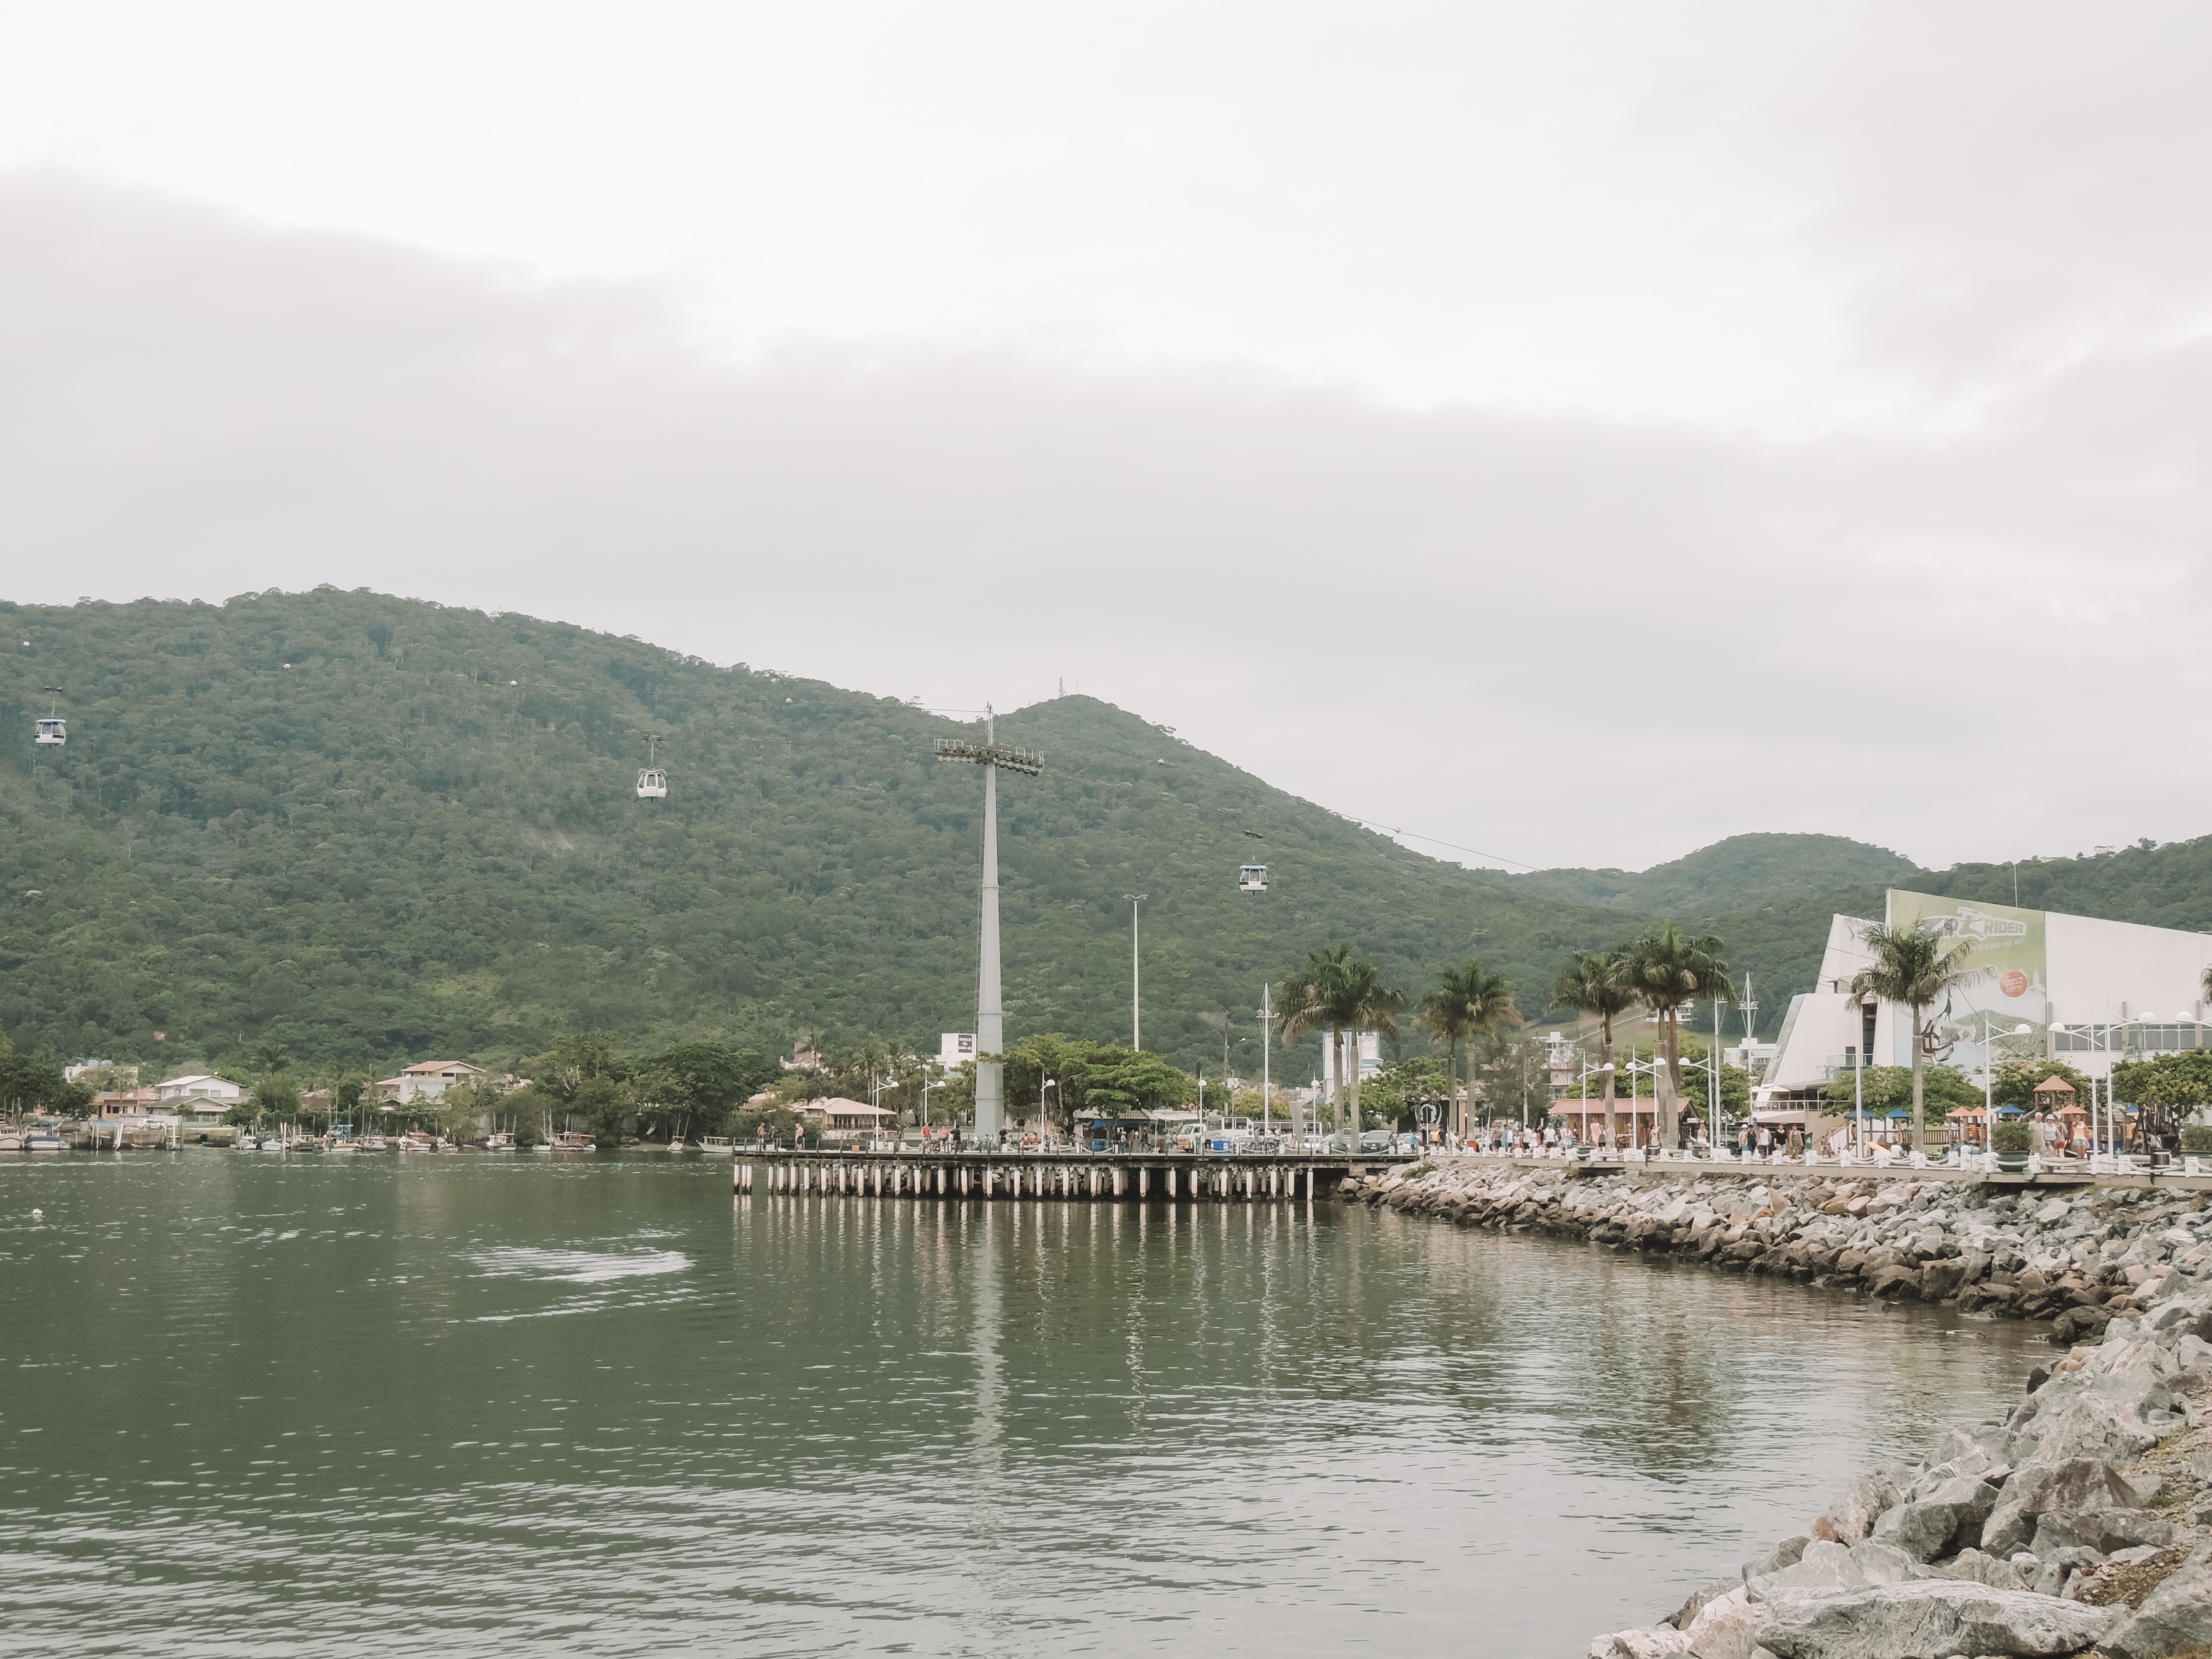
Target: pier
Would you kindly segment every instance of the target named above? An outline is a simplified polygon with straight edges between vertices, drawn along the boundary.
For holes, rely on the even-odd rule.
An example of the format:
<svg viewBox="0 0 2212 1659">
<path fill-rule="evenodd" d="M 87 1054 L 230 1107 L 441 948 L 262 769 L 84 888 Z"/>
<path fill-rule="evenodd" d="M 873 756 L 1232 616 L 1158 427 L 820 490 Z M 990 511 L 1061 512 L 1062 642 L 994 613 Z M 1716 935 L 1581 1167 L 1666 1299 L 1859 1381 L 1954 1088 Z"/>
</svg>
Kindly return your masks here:
<svg viewBox="0 0 2212 1659">
<path fill-rule="evenodd" d="M 1350 1176 L 1369 1177 L 1416 1161 L 1413 1153 L 1280 1154 L 1137 1152 L 1082 1152 L 1072 1150 L 906 1152 L 786 1151 L 737 1153 L 732 1190 L 738 1194 L 868 1196 L 951 1200 L 1021 1199 L 1091 1202 L 1202 1202 L 1249 1203 L 1302 1201 L 1328 1194 Z"/>
</svg>

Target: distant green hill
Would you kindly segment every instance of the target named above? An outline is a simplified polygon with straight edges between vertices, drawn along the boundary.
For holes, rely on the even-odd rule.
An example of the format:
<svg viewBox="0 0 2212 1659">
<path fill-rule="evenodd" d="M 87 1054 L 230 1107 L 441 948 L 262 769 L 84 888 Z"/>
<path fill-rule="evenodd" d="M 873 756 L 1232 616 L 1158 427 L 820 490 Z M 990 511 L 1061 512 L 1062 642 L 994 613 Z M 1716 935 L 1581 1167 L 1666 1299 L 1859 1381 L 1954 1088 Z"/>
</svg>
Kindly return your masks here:
<svg viewBox="0 0 2212 1659">
<path fill-rule="evenodd" d="M 330 590 L 230 601 L 7 608 L 20 647 L 0 657 L 0 723 L 18 736 L 0 767 L 0 1019 L 20 1043 L 131 1060 L 216 1056 L 274 1041 L 298 1055 L 369 1064 L 434 1054 L 497 1058 L 542 1049 L 556 1020 L 611 1028 L 641 1043 L 715 1035 L 785 1048 L 802 1030 L 935 1046 L 938 1031 L 973 1027 L 981 780 L 974 769 L 933 760 L 933 738 L 975 731 L 889 700 L 698 660 L 567 625 Z M 1044 775 L 1001 783 L 1008 1030 L 1118 1038 L 1128 1031 L 1129 892 L 1144 892 L 1145 1042 L 1186 1066 L 1222 1059 L 1256 1073 L 1260 989 L 1322 944 L 1350 939 L 1410 987 L 1475 949 L 1523 985 L 1533 1009 L 1569 949 L 1611 942 L 1622 919 L 1424 857 L 1279 790 L 1095 699 L 1067 696 L 1005 720 L 1000 736 L 1047 753 Z M 65 687 L 70 742 L 60 754 L 34 755 L 27 738 L 44 684 Z M 633 793 L 647 730 L 664 733 L 669 798 L 644 803 Z M 1267 862 L 1271 891 L 1239 895 L 1238 865 Z"/>
<path fill-rule="evenodd" d="M 3 605 L 11 647 L 0 654 L 0 1023 L 21 1047 L 158 1064 L 216 1060 L 274 1042 L 301 1059 L 372 1066 L 433 1056 L 501 1060 L 544 1049 L 557 1021 L 611 1029 L 639 1045 L 708 1036 L 784 1048 L 801 1032 L 936 1047 L 936 1033 L 973 1025 L 981 787 L 975 769 L 934 761 L 932 738 L 976 730 L 884 698 L 703 661 L 573 626 L 330 589 L 208 604 Z M 1144 893 L 1145 1043 L 1182 1065 L 1256 1071 L 1260 987 L 1339 939 L 1376 954 L 1408 991 L 1471 951 L 1516 980 L 1530 1015 L 1572 951 L 1614 945 L 1662 912 L 1719 933 L 1759 982 L 1765 1030 L 1814 971 L 1830 910 L 1876 905 L 1885 883 L 1996 898 L 2009 894 L 2010 866 L 1921 873 L 1892 853 L 1826 836 L 1741 836 L 1638 875 L 1565 870 L 1516 878 L 1434 861 L 1199 751 L 1134 714 L 1077 696 L 1015 713 L 1000 734 L 1047 755 L 1043 776 L 1002 780 L 1001 829 L 1008 1032 L 1127 1037 L 1131 891 Z M 2183 926 L 2212 926 L 2212 842 L 2021 870 L 2022 902 Z M 44 684 L 64 686 L 70 741 L 58 755 L 28 743 Z M 647 731 L 663 734 L 669 798 L 635 799 Z M 1268 864 L 1270 892 L 1237 892 L 1243 862 Z M 1276 1075 L 1311 1076 L 1312 1041 Z"/>
<path fill-rule="evenodd" d="M 1731 837 L 1638 873 L 1611 870 L 1552 869 L 1510 878 L 1526 890 L 1644 915 L 1709 914 L 1823 894 L 1865 884 L 1906 885 L 1922 874 L 1918 867 L 1898 854 L 1842 837 L 1808 834 L 1747 834 Z"/>
</svg>

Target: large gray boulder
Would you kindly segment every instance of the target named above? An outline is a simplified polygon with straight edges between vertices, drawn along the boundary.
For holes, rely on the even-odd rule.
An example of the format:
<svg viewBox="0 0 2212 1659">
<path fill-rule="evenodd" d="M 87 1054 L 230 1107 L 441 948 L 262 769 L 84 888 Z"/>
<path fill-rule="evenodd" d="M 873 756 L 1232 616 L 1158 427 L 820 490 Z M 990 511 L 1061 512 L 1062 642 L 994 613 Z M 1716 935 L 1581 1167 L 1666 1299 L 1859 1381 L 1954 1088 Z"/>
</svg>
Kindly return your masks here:
<svg viewBox="0 0 2212 1659">
<path fill-rule="evenodd" d="M 1985 1521 L 1996 1505 L 1999 1488 L 1975 1475 L 1960 1475 L 1942 1482 L 1925 1492 L 1881 1514 L 1872 1534 L 1876 1540 L 1894 1544 L 1918 1561 L 1927 1561 L 1951 1552 L 1956 1542 L 1979 1539 Z"/>
<path fill-rule="evenodd" d="M 2100 1460 L 2083 1458 L 2023 1468 L 2016 1472 L 2006 1497 L 2031 1515 L 2054 1510 L 2085 1512 L 2136 1507 L 2139 1501 L 2132 1486 L 2108 1464 Z"/>
<path fill-rule="evenodd" d="M 1868 1536 L 1877 1517 L 1900 1500 L 1915 1475 L 1905 1465 L 1889 1465 L 1868 1473 L 1812 1524 L 1812 1538 L 1854 1545 Z"/>
<path fill-rule="evenodd" d="M 1979 1583 L 1992 1588 L 2015 1589 L 2030 1588 L 2021 1571 L 2007 1559 L 1996 1558 L 1973 1547 L 1962 1550 L 1954 1559 L 1929 1570 L 1945 1577 Z"/>
<path fill-rule="evenodd" d="M 2102 1640 L 2102 1650 L 2114 1659 L 2172 1659 L 2212 1652 L 2212 1565 L 2202 1552 L 2155 1588 L 2136 1613 Z"/>
<path fill-rule="evenodd" d="M 2002 1500 L 1988 1515 L 1980 1529 L 1979 1547 L 1993 1556 L 2006 1558 L 2030 1546 L 2036 1534 L 2038 1518 L 2046 1511 L 2090 1513 L 2136 1506 L 2139 1500 L 2132 1486 L 2107 1463 L 2097 1458 L 2072 1458 L 2026 1465 L 2017 1471 L 2002 1493 Z"/>
<path fill-rule="evenodd" d="M 1840 1595 L 1786 1593 L 1757 1604 L 1753 1633 L 1755 1643 L 1781 1659 L 1947 1659 L 1953 1656 L 2008 1656 L 2027 1659 L 2076 1654 L 2097 1642 L 2122 1621 L 2116 1611 L 2020 1591 L 1946 1579 L 1923 1579 Z"/>
<path fill-rule="evenodd" d="M 2020 1465 L 2053 1465 L 2076 1459 L 2122 1462 L 2148 1449 L 2170 1425 L 2174 1402 L 2165 1378 L 2172 1360 L 2152 1342 L 2123 1343 L 2117 1350 L 2100 1353 L 2091 1365 L 2072 1374 L 2055 1377 L 2015 1413 L 2013 1444 Z"/>
<path fill-rule="evenodd" d="M 2142 1546 L 2165 1547 L 2177 1542 L 2183 1534 L 2178 1527 L 2136 1508 L 2087 1511 L 2052 1510 L 2039 1515 L 2031 1550 L 2039 1559 L 2048 1560 L 2062 1550 L 2085 1547 L 2107 1556 L 2119 1550 Z"/>
<path fill-rule="evenodd" d="M 1588 1650 L 1589 1659 L 1661 1659 L 1689 1653 L 1688 1639 L 1681 1632 L 1663 1626 L 1650 1629 L 1630 1629 L 1595 1638 Z"/>
<path fill-rule="evenodd" d="M 1688 1652 L 1697 1659 L 1752 1659 L 1753 1650 L 1753 1629 L 1754 1616 L 1747 1589 L 1741 1587 L 1708 1605 L 1684 1632 Z"/>
</svg>

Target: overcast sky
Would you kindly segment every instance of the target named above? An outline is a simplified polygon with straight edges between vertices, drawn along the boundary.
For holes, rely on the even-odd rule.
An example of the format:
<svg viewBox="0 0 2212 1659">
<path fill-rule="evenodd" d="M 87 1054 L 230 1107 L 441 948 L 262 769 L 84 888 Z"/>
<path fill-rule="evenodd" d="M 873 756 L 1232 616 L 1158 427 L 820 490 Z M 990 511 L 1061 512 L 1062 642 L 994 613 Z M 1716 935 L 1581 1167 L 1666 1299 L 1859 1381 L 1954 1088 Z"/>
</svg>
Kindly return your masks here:
<svg viewBox="0 0 2212 1659">
<path fill-rule="evenodd" d="M 2212 832 L 2212 749 L 2204 744 L 2212 370 L 2212 11 L 2180 5 L 1115 4 L 132 5 L 0 4 L 0 592 L 36 602 L 352 585 L 547 616 L 940 706 L 1017 705 L 1079 686 L 1333 808 L 1520 862 L 1641 866 L 1744 830 L 1845 833 L 1937 865 Z"/>
</svg>

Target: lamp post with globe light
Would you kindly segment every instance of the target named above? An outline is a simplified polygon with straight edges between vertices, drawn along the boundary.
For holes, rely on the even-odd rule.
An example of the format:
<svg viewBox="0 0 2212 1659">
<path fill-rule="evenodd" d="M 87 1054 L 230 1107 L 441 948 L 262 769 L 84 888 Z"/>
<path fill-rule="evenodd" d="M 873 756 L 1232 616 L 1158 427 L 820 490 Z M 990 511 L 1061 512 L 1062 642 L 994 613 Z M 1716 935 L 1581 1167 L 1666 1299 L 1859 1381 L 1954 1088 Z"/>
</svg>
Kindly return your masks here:
<svg viewBox="0 0 2212 1659">
<path fill-rule="evenodd" d="M 1984 1023 L 1984 1131 L 1993 1148 L 1995 1121 L 1993 1099 L 1993 1080 L 1995 1054 L 1991 1041 L 1990 1023 L 1992 1016 L 1989 1010 L 1980 1011 Z M 2018 1023 L 2008 1035 L 2017 1036 L 2031 1035 L 2033 1028 L 2027 1023 Z"/>
</svg>

